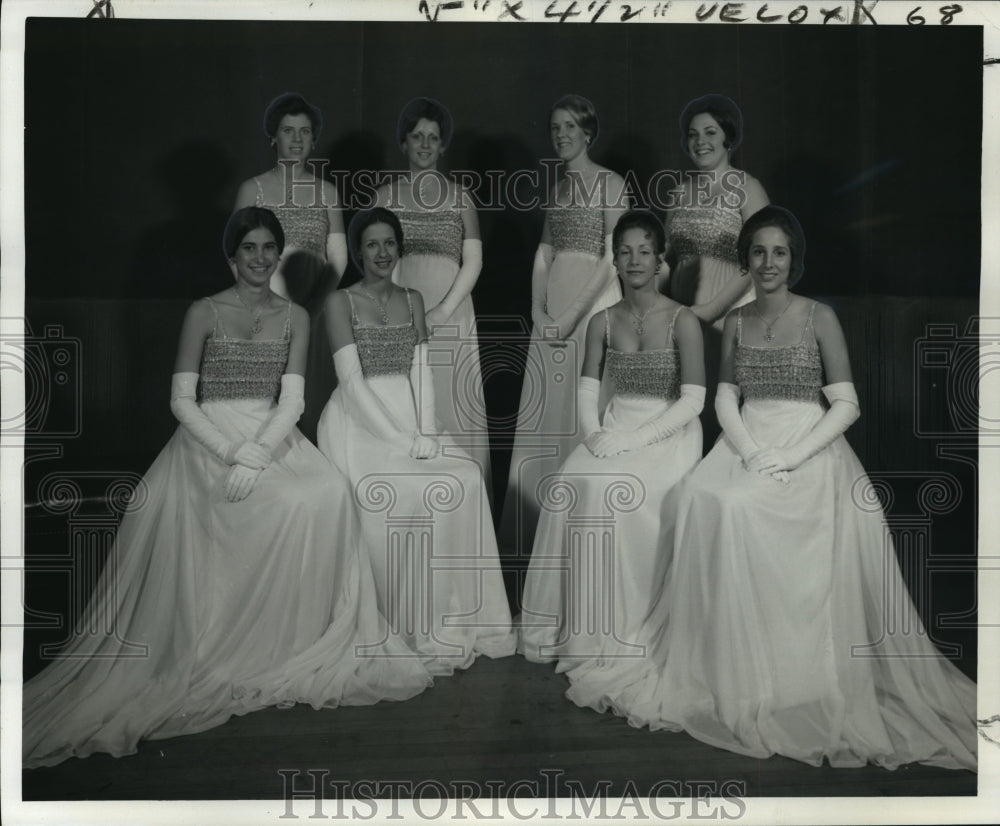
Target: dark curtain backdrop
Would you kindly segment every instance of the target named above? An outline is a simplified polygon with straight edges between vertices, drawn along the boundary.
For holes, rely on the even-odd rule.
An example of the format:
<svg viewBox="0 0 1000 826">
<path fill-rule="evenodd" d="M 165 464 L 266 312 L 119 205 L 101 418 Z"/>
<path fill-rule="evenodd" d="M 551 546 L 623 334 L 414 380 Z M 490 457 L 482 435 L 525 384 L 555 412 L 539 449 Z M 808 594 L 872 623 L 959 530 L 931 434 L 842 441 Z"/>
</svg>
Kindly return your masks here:
<svg viewBox="0 0 1000 826">
<path fill-rule="evenodd" d="M 31 500 L 39 477 L 55 468 L 143 471 L 176 426 L 166 404 L 176 336 L 187 303 L 232 283 L 221 252 L 221 233 L 239 182 L 273 165 L 260 122 L 268 100 L 293 89 L 323 109 L 325 124 L 315 155 L 348 172 L 399 168 L 402 159 L 394 138 L 398 111 L 414 95 L 431 95 L 449 106 L 457 128 L 444 165 L 453 170 L 533 170 L 551 154 L 547 122 L 551 102 L 570 91 L 594 101 L 602 126 L 592 157 L 622 174 L 631 169 L 641 182 L 660 169 L 686 169 L 676 121 L 686 101 L 710 91 L 729 95 L 743 107 L 746 136 L 734 162 L 760 179 L 772 200 L 798 214 L 808 239 L 805 277 L 798 289 L 833 303 L 847 330 L 864 415 L 848 436 L 871 473 L 953 474 L 962 486 L 961 506 L 937 520 L 956 546 L 973 553 L 975 538 L 975 450 L 964 463 L 937 455 L 956 429 L 945 373 L 922 369 L 919 355 L 928 324 L 952 325 L 933 345 L 953 359 L 970 318 L 978 311 L 982 100 L 982 31 L 974 27 L 879 27 L 634 25 L 513 25 L 30 19 L 27 26 L 25 63 L 26 279 L 28 321 L 36 335 L 53 323 L 79 342 L 79 401 L 62 415 L 80 420 L 79 436 L 62 441 L 63 459 L 30 465 L 26 494 Z M 487 345 L 517 349 L 518 320 L 528 316 L 531 263 L 543 221 L 540 209 L 481 211 L 486 264 L 474 295 Z M 487 401 L 496 419 L 495 477 L 502 491 L 510 430 L 520 382 L 516 369 L 505 369 L 487 380 Z M 947 437 L 921 439 L 914 409 Z"/>
</svg>

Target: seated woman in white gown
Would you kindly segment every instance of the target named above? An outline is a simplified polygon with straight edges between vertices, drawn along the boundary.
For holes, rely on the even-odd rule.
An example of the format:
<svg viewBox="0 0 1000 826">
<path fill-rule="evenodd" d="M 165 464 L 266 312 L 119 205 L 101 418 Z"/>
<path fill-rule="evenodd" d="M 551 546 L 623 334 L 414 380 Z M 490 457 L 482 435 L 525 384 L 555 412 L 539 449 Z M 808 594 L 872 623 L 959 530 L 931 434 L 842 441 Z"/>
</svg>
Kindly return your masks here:
<svg viewBox="0 0 1000 826">
<path fill-rule="evenodd" d="M 667 569 L 673 524 L 667 494 L 702 456 L 700 414 L 705 398 L 701 324 L 690 310 L 658 293 L 656 279 L 665 249 L 663 224 L 650 212 L 639 210 L 624 213 L 613 230 L 612 249 L 625 298 L 591 318 L 587 331 L 585 357 L 578 389 L 578 407 L 582 431 L 588 434 L 556 474 L 543 483 L 540 515 L 522 600 L 520 643 L 527 660 L 542 662 L 558 659 L 557 671 L 567 671 L 570 679 L 618 659 L 644 656 L 638 633 L 661 589 Z M 614 395 L 600 423 L 598 405 L 602 371 L 610 381 Z"/>
<path fill-rule="evenodd" d="M 358 526 L 347 482 L 294 427 L 302 406 L 308 318 L 304 310 L 268 290 L 284 242 L 281 226 L 271 211 L 252 207 L 234 212 L 225 230 L 224 247 L 236 280 L 232 288 L 194 303 L 184 318 L 170 400 L 180 426 L 149 469 L 120 526 L 114 548 L 79 628 L 98 627 L 98 618 L 113 617 L 113 632 L 77 635 L 53 663 L 25 684 L 23 698 L 23 763 L 30 768 L 102 751 L 117 756 L 135 753 L 139 739 L 156 739 L 202 731 L 241 714 L 268 706 L 307 702 L 316 708 L 410 698 L 430 684 L 430 676 L 407 647 L 386 636 L 385 622 L 376 610 L 370 565 L 359 550 Z"/>
<path fill-rule="evenodd" d="M 725 323 L 716 410 L 725 435 L 680 487 L 673 558 L 666 589 L 642 636 L 652 644 L 651 656 L 641 664 L 622 665 L 613 681 L 579 687 L 585 703 L 600 710 L 611 707 L 635 725 L 680 730 L 714 746 L 759 758 L 779 754 L 815 765 L 858 766 L 871 762 L 890 769 L 909 762 L 976 770 L 976 686 L 931 644 L 904 585 L 882 511 L 860 507 L 851 492 L 870 482 L 842 433 L 860 415 L 843 334 L 831 308 L 788 291 L 802 274 L 805 241 L 796 219 L 784 209 L 768 206 L 751 216 L 740 231 L 738 250 L 741 265 L 750 272 L 756 291 L 755 301 L 730 312 Z"/>
<path fill-rule="evenodd" d="M 355 489 L 364 539 L 374 572 L 379 606 L 389 620 L 390 630 L 417 651 L 432 674 L 447 674 L 470 665 L 479 653 L 498 658 L 515 652 L 515 638 L 503 583 L 493 525 L 479 464 L 437 429 L 433 378 L 428 364 L 423 300 L 417 291 L 392 284 L 391 276 L 404 246 L 400 220 L 388 209 L 379 207 L 356 214 L 347 232 L 350 252 L 363 276 L 360 282 L 330 295 L 326 307 L 328 332 L 339 384 L 319 419 L 318 440 L 321 451 L 346 474 Z"/>
</svg>

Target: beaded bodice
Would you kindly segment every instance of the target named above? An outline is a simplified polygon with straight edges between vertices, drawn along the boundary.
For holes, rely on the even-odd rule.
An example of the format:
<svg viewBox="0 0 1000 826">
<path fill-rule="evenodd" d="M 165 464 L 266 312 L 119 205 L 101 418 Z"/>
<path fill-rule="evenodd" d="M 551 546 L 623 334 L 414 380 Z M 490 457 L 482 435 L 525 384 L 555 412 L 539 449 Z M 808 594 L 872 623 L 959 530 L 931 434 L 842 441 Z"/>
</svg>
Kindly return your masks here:
<svg viewBox="0 0 1000 826">
<path fill-rule="evenodd" d="M 199 401 L 216 401 L 242 399 L 276 399 L 280 393 L 281 379 L 286 369 L 290 348 L 290 304 L 282 339 L 252 340 L 232 339 L 226 335 L 214 303 L 209 300 L 216 318 L 216 329 L 212 337 L 205 341 L 200 369 Z M 221 331 L 222 337 L 216 335 Z"/>
<path fill-rule="evenodd" d="M 670 348 L 642 351 L 621 351 L 610 347 L 610 315 L 605 309 L 607 351 L 606 356 L 606 369 L 614 383 L 616 394 L 676 400 L 680 395 L 681 374 L 679 352 L 676 348 Z M 681 308 L 677 308 L 671 321 L 667 340 L 672 342 L 674 323 Z"/>
<path fill-rule="evenodd" d="M 672 256 L 679 258 L 691 256 L 706 256 L 735 264 L 737 260 L 737 241 L 742 224 L 742 216 L 738 209 L 722 206 L 715 207 L 688 207 L 673 209 L 668 214 L 668 244 Z"/>
<path fill-rule="evenodd" d="M 554 251 L 575 251 L 587 253 L 599 258 L 604 254 L 604 213 L 600 207 L 573 206 L 555 206 L 548 211 L 549 224 Z"/>
<path fill-rule="evenodd" d="M 439 211 L 422 211 L 406 210 L 397 212 L 403 230 L 404 242 L 404 256 L 413 255 L 434 255 L 446 257 L 460 265 L 464 230 L 464 225 L 460 213 L 454 209 L 444 209 Z"/>
<path fill-rule="evenodd" d="M 352 294 L 347 291 L 351 307 L 353 332 L 363 375 L 367 378 L 392 375 L 409 375 L 412 363 L 414 349 L 418 340 L 418 333 L 413 323 L 412 304 L 409 289 L 406 293 L 410 309 L 410 323 L 399 325 L 360 325 L 355 311 Z"/>
<path fill-rule="evenodd" d="M 272 205 L 265 203 L 260 182 L 255 179 L 257 186 L 256 206 L 269 208 L 278 219 L 285 233 L 285 247 L 305 250 L 324 260 L 326 259 L 326 239 L 329 232 L 329 219 L 327 209 L 321 205 L 301 207 L 297 206 Z M 285 204 L 292 204 L 292 193 L 290 188 L 285 197 Z"/>
<path fill-rule="evenodd" d="M 738 308 L 737 327 L 737 341 L 734 358 L 734 369 L 736 381 L 745 400 L 782 400 L 812 402 L 820 402 L 822 397 L 823 367 L 819 349 L 812 334 L 812 323 L 815 301 L 810 310 L 799 344 L 774 347 L 757 347 L 742 344 L 742 308 Z"/>
</svg>

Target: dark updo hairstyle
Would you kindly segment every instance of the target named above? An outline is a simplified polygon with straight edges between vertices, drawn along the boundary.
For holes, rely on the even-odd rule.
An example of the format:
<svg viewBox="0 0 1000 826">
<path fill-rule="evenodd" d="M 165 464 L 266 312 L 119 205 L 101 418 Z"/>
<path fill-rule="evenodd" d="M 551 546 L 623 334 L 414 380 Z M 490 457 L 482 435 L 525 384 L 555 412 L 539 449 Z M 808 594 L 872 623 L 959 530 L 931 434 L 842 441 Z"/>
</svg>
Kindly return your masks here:
<svg viewBox="0 0 1000 826">
<path fill-rule="evenodd" d="M 362 235 L 365 229 L 376 224 L 387 224 L 392 228 L 397 244 L 398 253 L 401 258 L 404 252 L 403 237 L 403 231 L 398 217 L 391 211 L 383 207 L 374 207 L 358 212 L 351 220 L 347 231 L 348 244 L 352 262 L 359 272 L 363 274 L 364 272 L 360 251 Z"/>
<path fill-rule="evenodd" d="M 227 222 L 223 236 L 223 249 L 227 260 L 233 259 L 239 246 L 248 233 L 259 228 L 264 228 L 270 231 L 277 243 L 279 255 L 283 252 L 285 244 L 285 237 L 282 226 L 273 212 L 267 208 L 252 206 L 247 206 L 239 209 L 232 213 Z"/>
<path fill-rule="evenodd" d="M 590 139 L 589 145 L 593 146 L 596 142 L 599 134 L 599 122 L 595 107 L 589 99 L 576 94 L 569 94 L 556 101 L 550 109 L 549 117 L 551 122 L 552 116 L 557 110 L 561 109 L 569 112 L 578 125 Z"/>
<path fill-rule="evenodd" d="M 323 120 L 321 110 L 308 102 L 304 97 L 297 93 L 287 92 L 273 99 L 268 105 L 265 111 L 263 123 L 265 135 L 270 139 L 275 139 L 281 119 L 288 115 L 299 115 L 303 114 L 309 117 L 312 127 L 314 144 L 317 141 L 323 126 Z"/>
<path fill-rule="evenodd" d="M 688 134 L 691 122 L 696 115 L 705 113 L 711 115 L 722 129 L 725 135 L 724 145 L 731 155 L 741 143 L 743 134 L 743 120 L 741 111 L 735 102 L 726 96 L 717 94 L 708 94 L 690 101 L 685 107 L 680 118 L 680 127 L 683 153 L 690 156 Z"/>
<path fill-rule="evenodd" d="M 408 135 L 422 118 L 436 123 L 439 128 L 442 149 L 446 149 L 450 144 L 453 133 L 453 119 L 447 108 L 438 101 L 427 97 L 417 97 L 408 102 L 403 108 L 400 113 L 397 126 L 397 143 L 404 144 Z"/>
<path fill-rule="evenodd" d="M 792 259 L 788 282 L 789 289 L 800 280 L 804 272 L 804 260 L 806 245 L 804 233 L 797 219 L 789 210 L 773 205 L 768 205 L 755 213 L 743 224 L 737 242 L 737 250 L 739 265 L 745 273 L 749 270 L 749 251 L 754 234 L 763 228 L 772 227 L 780 229 L 787 237 Z"/>
<path fill-rule="evenodd" d="M 663 224 L 650 210 L 634 209 L 626 212 L 619 218 L 613 230 L 612 239 L 612 248 L 616 251 L 626 231 L 633 229 L 640 229 L 652 238 L 655 253 L 660 256 L 665 252 L 666 246 L 665 232 Z"/>
</svg>

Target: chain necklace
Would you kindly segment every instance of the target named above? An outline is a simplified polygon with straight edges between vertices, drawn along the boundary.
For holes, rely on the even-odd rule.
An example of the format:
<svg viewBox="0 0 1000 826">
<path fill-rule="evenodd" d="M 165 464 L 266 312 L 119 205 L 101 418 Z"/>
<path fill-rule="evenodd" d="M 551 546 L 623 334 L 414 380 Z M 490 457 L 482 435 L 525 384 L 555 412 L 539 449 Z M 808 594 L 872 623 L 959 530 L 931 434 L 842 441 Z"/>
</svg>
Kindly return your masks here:
<svg viewBox="0 0 1000 826">
<path fill-rule="evenodd" d="M 380 301 L 373 295 L 359 285 L 357 285 L 358 291 L 376 305 L 383 324 L 388 324 L 387 302 L 391 299 L 392 295 L 391 288 L 388 293 L 385 301 Z"/>
<path fill-rule="evenodd" d="M 624 305 L 629 314 L 633 318 L 636 331 L 641 340 L 645 329 L 645 320 L 650 313 L 657 308 L 655 304 L 642 313 L 641 315 L 632 308 L 626 300 Z"/>
<path fill-rule="evenodd" d="M 255 308 L 251 308 L 244 299 L 234 284 L 233 290 L 240 303 L 252 316 L 253 320 L 253 324 L 250 331 L 250 337 L 252 338 L 262 332 L 262 321 L 261 317 L 263 305 L 269 301 L 269 291 L 265 297 Z"/>
<path fill-rule="evenodd" d="M 790 306 L 792 302 L 792 296 L 789 296 L 788 302 L 781 312 L 769 323 L 766 320 L 760 312 L 755 301 L 753 307 L 755 313 L 760 319 L 766 328 L 764 337 L 766 341 L 771 342 L 774 337 L 772 331 L 773 325 L 780 319 Z"/>
</svg>

